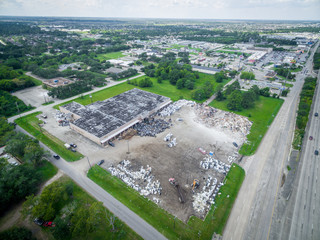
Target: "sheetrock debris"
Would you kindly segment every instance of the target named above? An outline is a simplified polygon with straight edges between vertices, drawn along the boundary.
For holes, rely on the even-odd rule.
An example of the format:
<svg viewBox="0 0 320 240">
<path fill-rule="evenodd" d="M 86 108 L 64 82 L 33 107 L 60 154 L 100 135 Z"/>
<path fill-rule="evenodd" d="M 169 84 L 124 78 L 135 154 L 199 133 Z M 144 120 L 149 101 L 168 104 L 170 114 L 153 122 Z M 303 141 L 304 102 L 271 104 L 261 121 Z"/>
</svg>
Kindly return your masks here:
<svg viewBox="0 0 320 240">
<path fill-rule="evenodd" d="M 197 116 L 196 121 L 203 123 L 208 127 L 217 127 L 223 129 L 229 130 L 233 133 L 238 133 L 243 137 L 244 137 L 248 134 L 249 134 L 252 124 L 253 123 L 247 119 L 249 118 L 242 116 L 233 113 L 224 111 L 200 104 L 196 104 L 195 111 Z"/>
<path fill-rule="evenodd" d="M 235 161 L 238 157 L 238 153 L 236 152 L 235 152 L 230 156 L 228 156 L 228 162 L 231 163 Z"/>
<path fill-rule="evenodd" d="M 112 166 L 108 168 L 108 170 L 112 175 L 117 177 L 121 179 L 121 180 L 144 196 L 147 196 L 151 194 L 157 194 L 161 195 L 161 192 L 162 188 L 160 184 L 159 180 L 154 180 L 154 176 L 152 175 L 151 174 L 151 166 L 150 168 L 148 164 L 146 170 L 142 165 L 139 171 L 130 171 L 131 163 L 129 160 L 123 160 L 115 167 Z"/>
<path fill-rule="evenodd" d="M 56 120 L 59 124 L 59 126 L 68 126 L 69 124 L 70 119 L 71 115 L 70 117 L 69 114 L 66 114 L 58 110 L 56 110 L 56 111 L 53 115 Z"/>
<path fill-rule="evenodd" d="M 177 145 L 176 138 L 171 139 L 173 140 L 168 144 L 168 148 L 169 146 L 170 148 L 176 146 Z"/>
<path fill-rule="evenodd" d="M 137 124 L 133 127 L 137 132 L 138 135 L 141 136 L 151 136 L 155 137 L 157 133 L 158 134 L 164 131 L 168 128 L 170 127 L 170 123 L 162 119 L 146 119 L 145 121 Z"/>
<path fill-rule="evenodd" d="M 203 214 L 209 210 L 210 206 L 215 203 L 214 200 L 220 189 L 220 188 L 223 184 L 222 182 L 218 183 L 217 184 L 217 179 L 210 176 L 208 176 L 207 180 L 203 187 L 201 192 L 194 195 L 193 198 L 193 207 L 197 213 Z"/>
<path fill-rule="evenodd" d="M 175 112 L 179 110 L 182 106 L 187 105 L 193 106 L 195 103 L 196 102 L 185 100 L 180 100 L 171 104 L 165 108 L 160 112 L 159 111 L 159 116 L 166 117 L 166 116 L 170 116 Z"/>
<path fill-rule="evenodd" d="M 207 156 L 202 160 L 204 161 L 200 161 L 200 167 L 207 170 L 212 168 L 219 172 L 225 175 L 229 172 L 231 166 L 230 165 L 223 162 L 214 158 L 212 157 L 214 156 Z"/>
<path fill-rule="evenodd" d="M 171 140 L 171 137 L 174 135 L 172 133 L 168 133 L 164 139 L 165 142 L 167 142 Z"/>
</svg>

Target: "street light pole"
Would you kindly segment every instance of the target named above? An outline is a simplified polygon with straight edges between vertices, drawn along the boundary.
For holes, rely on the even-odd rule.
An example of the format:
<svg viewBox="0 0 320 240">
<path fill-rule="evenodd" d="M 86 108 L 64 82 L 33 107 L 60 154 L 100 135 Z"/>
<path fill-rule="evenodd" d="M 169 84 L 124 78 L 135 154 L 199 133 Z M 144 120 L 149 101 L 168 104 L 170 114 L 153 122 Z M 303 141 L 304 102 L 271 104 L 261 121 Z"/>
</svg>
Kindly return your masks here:
<svg viewBox="0 0 320 240">
<path fill-rule="evenodd" d="M 89 166 L 89 170 L 91 167 L 91 166 L 88 156 L 87 158 Z"/>
<path fill-rule="evenodd" d="M 92 103 L 92 95 L 90 95 L 91 105 Z"/>
<path fill-rule="evenodd" d="M 128 149 L 127 154 L 129 154 L 130 153 L 129 148 L 129 140 L 127 140 L 127 147 Z"/>
</svg>

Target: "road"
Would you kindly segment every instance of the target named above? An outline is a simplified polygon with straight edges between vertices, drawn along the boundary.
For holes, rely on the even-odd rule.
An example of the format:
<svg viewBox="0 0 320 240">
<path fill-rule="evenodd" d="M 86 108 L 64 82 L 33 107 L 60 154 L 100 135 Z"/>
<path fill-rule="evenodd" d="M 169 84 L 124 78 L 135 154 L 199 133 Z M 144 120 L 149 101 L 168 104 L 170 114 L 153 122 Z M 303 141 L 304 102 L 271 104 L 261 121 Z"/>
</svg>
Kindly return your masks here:
<svg viewBox="0 0 320 240">
<path fill-rule="evenodd" d="M 236 200 L 224 232 L 223 239 L 231 240 L 234 239 L 268 239 L 276 199 L 279 189 L 280 182 L 282 175 L 284 164 L 288 157 L 290 152 L 295 122 L 296 111 L 300 92 L 303 85 L 304 74 L 297 74 L 297 81 L 286 98 L 279 112 L 262 141 L 255 155 L 245 159 L 244 169 L 246 170 L 246 177 Z M 312 62 L 310 58 L 305 67 L 311 70 L 312 66 Z"/>
<path fill-rule="evenodd" d="M 307 136 L 313 136 L 314 140 L 307 140 L 305 145 L 303 146 L 304 150 L 301 157 L 301 172 L 298 185 L 296 197 L 294 200 L 294 208 L 289 236 L 289 240 L 302 239 L 320 239 L 320 186 L 318 183 L 318 176 L 320 181 L 319 169 L 320 163 L 320 157 L 314 154 L 315 150 L 320 150 L 320 121 L 319 117 L 315 117 L 314 114 L 316 112 L 320 113 L 320 88 L 318 85 L 315 96 L 313 112 L 309 121 L 310 127 Z M 318 84 L 320 79 L 320 72 L 319 70 L 318 79 Z"/>
<path fill-rule="evenodd" d="M 108 208 L 113 214 L 125 223 L 132 229 L 137 233 L 144 239 L 157 240 L 165 240 L 166 238 L 150 225 L 124 205 L 116 199 L 95 183 L 85 176 L 80 172 L 75 170 L 70 163 L 62 159 L 56 161 L 52 156 L 49 160 L 56 166 L 72 179 L 80 186 L 84 189 L 97 200 L 103 202 L 104 206 Z M 27 134 L 32 137 L 28 132 L 18 126 L 17 125 L 16 130 Z M 41 147 L 48 151 L 53 155 L 54 153 L 45 145 L 40 142 Z"/>
</svg>

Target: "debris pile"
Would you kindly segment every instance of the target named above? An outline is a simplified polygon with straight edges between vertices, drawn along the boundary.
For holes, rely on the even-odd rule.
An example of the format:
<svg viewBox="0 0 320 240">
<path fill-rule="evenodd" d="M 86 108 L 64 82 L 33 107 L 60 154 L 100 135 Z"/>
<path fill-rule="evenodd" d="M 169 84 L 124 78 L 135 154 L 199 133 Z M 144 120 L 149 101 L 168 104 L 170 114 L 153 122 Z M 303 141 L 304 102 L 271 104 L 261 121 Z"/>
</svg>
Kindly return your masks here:
<svg viewBox="0 0 320 240">
<path fill-rule="evenodd" d="M 159 180 L 154 180 L 154 176 L 152 175 L 151 174 L 151 166 L 150 168 L 148 164 L 146 170 L 142 165 L 139 171 L 130 171 L 131 163 L 129 160 L 123 160 L 115 167 L 112 166 L 108 168 L 108 170 L 112 175 L 117 177 L 121 179 L 121 180 L 144 196 L 147 196 L 151 194 L 157 194 L 161 195 L 161 192 L 162 188 L 160 184 Z"/>
<path fill-rule="evenodd" d="M 66 114 L 58 110 L 56 110 L 56 111 L 53 115 L 56 120 L 59 124 L 59 126 L 68 126 L 69 124 L 69 118 L 68 114 Z"/>
<path fill-rule="evenodd" d="M 228 162 L 231 163 L 235 161 L 238 157 L 238 153 L 236 152 L 235 152 L 230 156 L 228 156 Z"/>
<path fill-rule="evenodd" d="M 212 168 L 221 173 L 225 175 L 229 172 L 231 166 L 229 164 L 225 164 L 225 163 L 212 157 L 213 156 L 207 156 L 202 160 L 204 161 L 200 161 L 200 167 L 207 170 Z"/>
<path fill-rule="evenodd" d="M 166 142 L 170 142 L 166 145 L 171 148 L 172 148 L 172 147 L 177 145 L 176 138 L 173 138 L 172 137 L 173 135 L 172 133 L 168 133 L 164 138 L 165 143 Z M 172 138 L 172 140 L 170 139 Z"/>
<path fill-rule="evenodd" d="M 170 116 L 175 112 L 181 109 L 182 106 L 187 105 L 193 106 L 195 103 L 196 102 L 185 100 L 184 99 L 175 102 L 165 108 L 160 112 L 159 111 L 159 116 L 166 117 L 166 116 Z"/>
<path fill-rule="evenodd" d="M 246 136 L 250 131 L 252 124 L 253 123 L 247 119 L 249 118 L 232 113 L 224 111 L 210 107 L 198 104 L 197 104 L 195 108 L 195 111 L 197 115 L 197 121 L 205 124 L 206 126 L 211 127 L 219 127 L 222 129 L 227 129 L 233 132 L 234 133 L 239 133 L 243 136 Z"/>
<path fill-rule="evenodd" d="M 223 184 L 221 181 L 218 185 L 217 183 L 217 179 L 210 176 L 207 179 L 205 186 L 203 186 L 202 191 L 193 196 L 193 208 L 194 208 L 196 212 L 203 214 L 209 210 L 210 206 L 215 203 L 214 201 L 216 196 L 218 193 L 220 188 Z"/>
<path fill-rule="evenodd" d="M 136 130 L 138 135 L 141 136 L 151 136 L 155 137 L 157 133 L 158 134 L 162 132 L 166 129 L 170 127 L 170 123 L 162 119 L 153 119 L 149 120 L 146 120 L 143 122 L 136 124 L 133 128 Z"/>
</svg>

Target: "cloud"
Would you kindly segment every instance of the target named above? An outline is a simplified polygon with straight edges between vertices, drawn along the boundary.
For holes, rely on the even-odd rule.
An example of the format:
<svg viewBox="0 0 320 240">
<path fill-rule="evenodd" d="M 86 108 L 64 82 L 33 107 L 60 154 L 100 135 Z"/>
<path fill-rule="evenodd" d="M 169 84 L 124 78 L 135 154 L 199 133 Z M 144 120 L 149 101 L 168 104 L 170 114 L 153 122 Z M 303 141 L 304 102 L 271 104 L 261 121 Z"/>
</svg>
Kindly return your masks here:
<svg viewBox="0 0 320 240">
<path fill-rule="evenodd" d="M 0 14 L 4 15 L 45 16 L 68 16 L 91 17 L 140 17 L 173 18 L 196 18 L 229 19 L 235 18 L 238 19 L 248 18 L 253 19 L 292 19 L 296 18 L 305 19 L 320 19 L 320 0 L 0 0 Z"/>
</svg>

